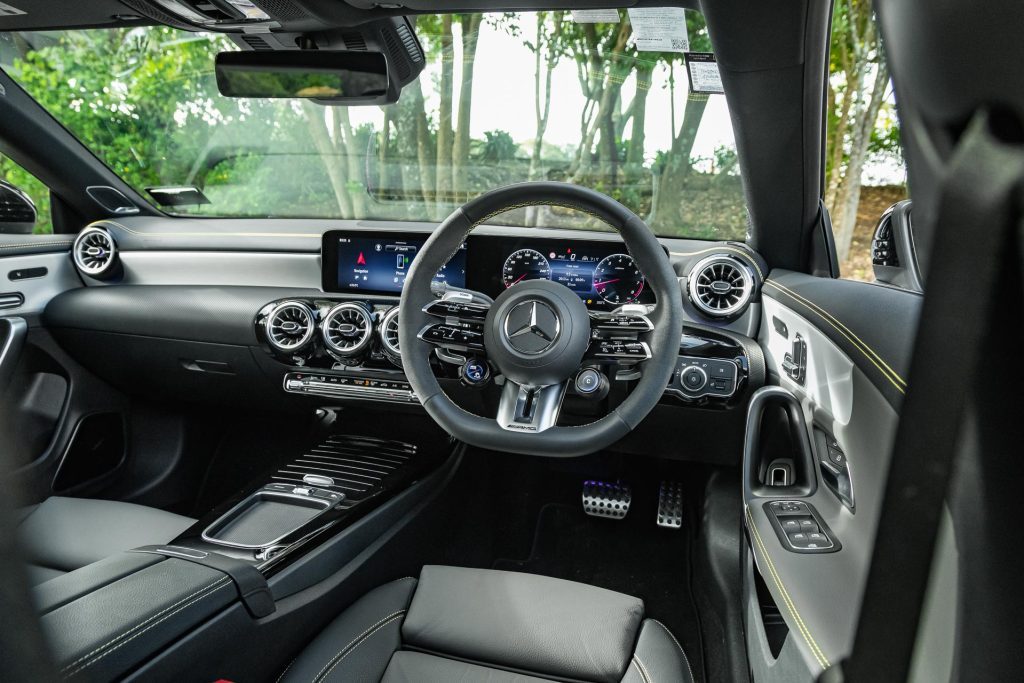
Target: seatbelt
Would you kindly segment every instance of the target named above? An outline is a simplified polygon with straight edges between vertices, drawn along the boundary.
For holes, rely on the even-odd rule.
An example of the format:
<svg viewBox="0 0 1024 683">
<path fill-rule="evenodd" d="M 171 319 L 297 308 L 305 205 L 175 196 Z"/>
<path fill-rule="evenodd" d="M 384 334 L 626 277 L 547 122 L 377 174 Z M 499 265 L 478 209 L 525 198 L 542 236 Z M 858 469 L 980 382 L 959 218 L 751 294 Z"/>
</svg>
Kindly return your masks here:
<svg viewBox="0 0 1024 683">
<path fill-rule="evenodd" d="M 909 373 L 908 387 L 898 424 L 874 548 L 852 654 L 841 666 L 841 679 L 855 683 L 906 681 L 909 673 L 941 517 L 966 415 L 966 408 L 981 365 L 981 342 L 995 319 L 994 297 L 1009 268 L 1019 268 L 1018 233 L 1020 191 L 1024 184 L 1024 148 L 1000 142 L 990 130 L 991 113 L 978 112 L 958 144 L 942 186 L 926 290 Z M 822 679 L 837 680 L 836 671 L 830 669 Z"/>
<path fill-rule="evenodd" d="M 229 576 L 236 586 L 241 600 L 253 618 L 260 618 L 270 615 L 277 609 L 265 577 L 257 568 L 248 562 L 216 553 L 172 545 L 151 545 L 134 549 L 130 552 L 158 554 L 166 557 L 185 560 L 217 570 Z"/>
</svg>

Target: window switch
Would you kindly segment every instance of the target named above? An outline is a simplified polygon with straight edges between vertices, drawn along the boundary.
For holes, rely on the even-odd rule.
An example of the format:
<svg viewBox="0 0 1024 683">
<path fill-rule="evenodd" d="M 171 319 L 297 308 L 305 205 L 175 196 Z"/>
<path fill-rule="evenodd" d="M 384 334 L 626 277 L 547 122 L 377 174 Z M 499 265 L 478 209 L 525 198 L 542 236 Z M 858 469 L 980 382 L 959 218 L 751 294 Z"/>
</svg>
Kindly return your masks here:
<svg viewBox="0 0 1024 683">
<path fill-rule="evenodd" d="M 841 543 L 835 537 L 812 505 L 804 501 L 782 500 L 773 500 L 765 503 L 763 507 L 783 547 L 792 552 L 806 554 L 838 552 L 842 548 Z"/>
<path fill-rule="evenodd" d="M 795 516 L 791 517 L 780 517 L 779 522 L 783 530 L 787 534 L 801 532 L 802 530 L 801 518 Z"/>
</svg>

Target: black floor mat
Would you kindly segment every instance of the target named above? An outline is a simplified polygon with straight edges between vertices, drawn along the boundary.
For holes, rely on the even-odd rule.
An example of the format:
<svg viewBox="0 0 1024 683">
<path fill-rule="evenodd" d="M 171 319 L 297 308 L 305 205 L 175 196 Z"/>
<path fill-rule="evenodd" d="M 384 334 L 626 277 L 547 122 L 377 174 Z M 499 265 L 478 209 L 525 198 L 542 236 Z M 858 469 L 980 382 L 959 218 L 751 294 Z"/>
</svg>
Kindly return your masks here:
<svg viewBox="0 0 1024 683">
<path fill-rule="evenodd" d="M 523 560 L 499 559 L 492 565 L 496 569 L 526 572 L 571 580 L 628 594 L 644 599 L 647 616 L 663 622 L 682 643 L 696 677 L 701 681 L 703 669 L 699 619 L 689 592 L 689 531 L 664 529 L 655 525 L 655 501 L 636 500 L 625 520 L 617 521 L 588 517 L 581 508 L 562 504 L 547 504 L 540 512 L 530 557 Z"/>
</svg>

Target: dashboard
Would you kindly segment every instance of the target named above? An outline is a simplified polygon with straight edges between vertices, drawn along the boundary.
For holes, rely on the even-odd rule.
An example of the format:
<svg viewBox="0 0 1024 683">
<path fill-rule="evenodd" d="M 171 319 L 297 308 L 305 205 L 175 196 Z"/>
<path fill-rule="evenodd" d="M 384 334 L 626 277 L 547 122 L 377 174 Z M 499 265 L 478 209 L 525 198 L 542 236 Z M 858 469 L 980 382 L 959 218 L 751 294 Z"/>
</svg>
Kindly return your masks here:
<svg viewBox="0 0 1024 683">
<path fill-rule="evenodd" d="M 454 287 L 472 289 L 494 297 L 506 289 L 528 280 L 547 279 L 568 286 L 592 311 L 612 310 L 626 304 L 655 302 L 643 276 L 621 241 L 512 236 L 470 235 L 433 280 Z M 400 295 L 408 272 L 427 238 L 425 234 L 390 231 L 342 231 L 324 232 L 322 248 L 322 285 L 325 292 L 376 295 Z"/>
</svg>

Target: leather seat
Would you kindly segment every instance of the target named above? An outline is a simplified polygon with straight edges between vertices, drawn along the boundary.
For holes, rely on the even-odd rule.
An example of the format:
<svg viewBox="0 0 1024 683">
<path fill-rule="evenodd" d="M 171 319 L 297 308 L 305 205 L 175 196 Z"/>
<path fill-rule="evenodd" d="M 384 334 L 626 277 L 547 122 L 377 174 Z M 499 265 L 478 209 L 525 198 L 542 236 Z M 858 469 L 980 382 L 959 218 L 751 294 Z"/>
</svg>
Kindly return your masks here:
<svg viewBox="0 0 1024 683">
<path fill-rule="evenodd" d="M 168 543 L 193 524 L 196 520 L 149 507 L 123 502 L 61 497 L 52 497 L 39 504 L 18 510 L 18 536 L 29 567 L 29 580 L 34 586 L 121 552 L 145 545 Z"/>
<path fill-rule="evenodd" d="M 386 584 L 368 593 L 337 617 L 287 668 L 280 679 L 286 682 L 360 681 L 417 682 L 487 681 L 494 683 L 549 681 L 589 681 L 601 683 L 693 682 L 688 660 L 677 640 L 660 622 L 644 618 L 644 603 L 637 598 L 582 584 L 529 574 L 426 565 L 417 579 L 407 578 Z"/>
</svg>

